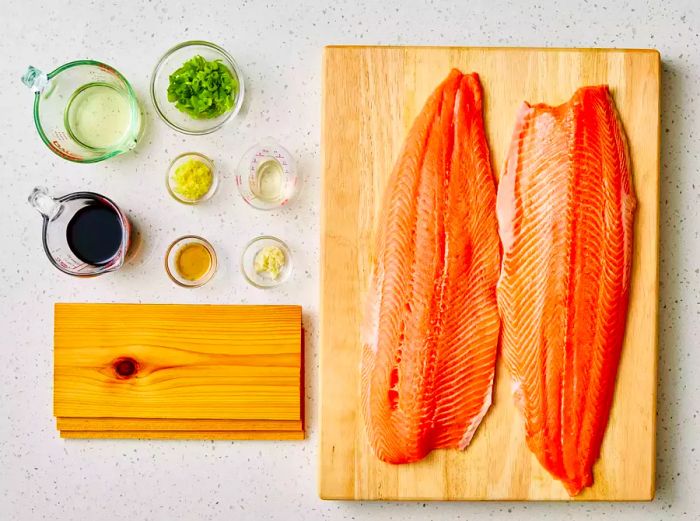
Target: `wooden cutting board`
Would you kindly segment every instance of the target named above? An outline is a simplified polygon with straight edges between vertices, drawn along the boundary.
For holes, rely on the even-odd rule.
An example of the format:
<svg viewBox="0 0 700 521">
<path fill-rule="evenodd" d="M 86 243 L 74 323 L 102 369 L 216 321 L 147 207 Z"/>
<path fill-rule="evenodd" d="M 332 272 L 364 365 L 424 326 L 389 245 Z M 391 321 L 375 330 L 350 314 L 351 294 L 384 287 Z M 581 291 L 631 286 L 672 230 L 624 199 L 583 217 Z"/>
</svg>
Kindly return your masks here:
<svg viewBox="0 0 700 521">
<path fill-rule="evenodd" d="M 54 413 L 63 437 L 83 437 L 96 433 L 103 437 L 193 437 L 239 439 L 258 432 L 257 438 L 297 439 L 303 437 L 302 412 L 302 349 L 301 308 L 297 306 L 224 306 L 200 305 L 87 304 L 57 304 L 55 308 L 54 339 Z"/>
<path fill-rule="evenodd" d="M 651 50 L 398 47 L 327 47 L 324 54 L 322 150 L 323 182 L 321 273 L 321 380 L 320 497 L 328 499 L 381 499 L 558 500 L 569 499 L 562 486 L 548 476 L 525 446 L 522 420 L 512 402 L 508 372 L 499 360 L 493 405 L 467 451 L 435 451 L 419 463 L 395 466 L 377 460 L 366 441 L 359 403 L 360 323 L 369 275 L 373 232 L 385 184 L 408 130 L 428 96 L 453 67 L 479 73 L 484 90 L 486 127 L 496 176 L 501 173 L 519 105 L 524 101 L 558 104 L 566 101 L 580 85 L 608 83 L 629 138 L 635 189 L 639 203 L 636 216 L 632 287 L 626 335 L 611 417 L 594 477 L 595 485 L 575 498 L 582 500 L 649 500 L 654 495 L 657 347 L 659 180 L 659 53 Z"/>
</svg>

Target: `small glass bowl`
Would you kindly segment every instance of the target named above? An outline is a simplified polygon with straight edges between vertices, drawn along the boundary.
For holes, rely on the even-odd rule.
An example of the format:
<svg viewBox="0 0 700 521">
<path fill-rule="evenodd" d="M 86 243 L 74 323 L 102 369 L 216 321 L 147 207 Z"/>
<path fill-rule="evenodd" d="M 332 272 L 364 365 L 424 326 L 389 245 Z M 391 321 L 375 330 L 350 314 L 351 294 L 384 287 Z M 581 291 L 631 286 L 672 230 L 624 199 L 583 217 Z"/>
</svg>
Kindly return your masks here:
<svg viewBox="0 0 700 521">
<path fill-rule="evenodd" d="M 210 243 L 201 237 L 193 235 L 186 235 L 175 240 L 168 248 L 165 255 L 165 270 L 171 280 L 180 286 L 190 288 L 200 287 L 207 283 L 214 275 L 217 269 L 217 258 L 215 250 Z M 176 265 L 178 253 L 186 246 L 193 243 L 203 245 L 207 250 L 211 257 L 211 266 L 205 275 L 194 281 L 182 277 L 179 273 Z"/>
<path fill-rule="evenodd" d="M 152 75 L 150 88 L 152 101 L 159 116 L 166 124 L 177 131 L 191 135 L 203 135 L 216 131 L 240 111 L 244 97 L 244 80 L 240 69 L 233 58 L 223 49 L 215 44 L 204 41 L 187 41 L 172 48 L 166 52 L 156 65 Z M 187 61 L 198 54 L 209 61 L 220 59 L 238 81 L 239 87 L 232 109 L 218 117 L 209 119 L 196 119 L 181 111 L 167 97 L 170 75 L 179 68 Z"/>
<path fill-rule="evenodd" d="M 292 256 L 288 247 L 284 242 L 277 238 L 272 236 L 259 236 L 250 241 L 245 247 L 241 259 L 241 269 L 244 276 L 248 283 L 257 288 L 264 289 L 275 287 L 283 283 L 290 277 L 292 270 Z M 280 248 L 285 256 L 285 264 L 278 277 L 274 279 L 257 273 L 254 266 L 256 256 L 264 247 L 273 246 Z"/>
<path fill-rule="evenodd" d="M 213 162 L 205 155 L 195 152 L 188 152 L 178 156 L 171 162 L 166 175 L 166 186 L 170 195 L 176 200 L 184 204 L 194 205 L 211 199 L 217 190 L 219 182 L 218 176 Z M 182 196 L 175 191 L 173 185 L 173 177 L 178 167 L 190 159 L 201 161 L 209 168 L 212 174 L 212 184 L 207 193 L 198 199 L 188 199 Z"/>
</svg>

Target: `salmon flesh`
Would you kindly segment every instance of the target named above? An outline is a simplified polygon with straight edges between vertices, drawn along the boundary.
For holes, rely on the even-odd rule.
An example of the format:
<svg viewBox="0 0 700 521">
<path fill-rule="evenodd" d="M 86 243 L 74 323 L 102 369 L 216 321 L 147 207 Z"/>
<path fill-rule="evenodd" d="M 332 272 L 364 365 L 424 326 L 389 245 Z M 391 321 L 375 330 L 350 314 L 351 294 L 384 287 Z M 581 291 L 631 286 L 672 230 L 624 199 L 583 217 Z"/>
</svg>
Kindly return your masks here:
<svg viewBox="0 0 700 521">
<path fill-rule="evenodd" d="M 417 461 L 436 448 L 466 448 L 491 403 L 499 327 L 496 293 L 500 262 L 495 183 L 491 168 L 482 113 L 482 91 L 478 76 L 453 70 L 429 98 L 410 131 L 387 185 L 376 235 L 375 258 L 363 328 L 361 383 L 362 407 L 368 440 L 379 459 L 396 464 Z"/>
<path fill-rule="evenodd" d="M 498 186 L 497 213 L 503 250 L 502 270 L 498 284 L 498 305 L 502 322 L 501 352 L 512 379 L 515 399 L 524 416 L 526 440 L 531 451 L 550 474 L 561 482 L 572 497 L 593 483 L 592 468 L 598 457 L 608 420 L 625 327 L 631 269 L 635 201 L 626 138 L 607 86 L 581 87 L 566 104 L 554 107 L 524 104 L 520 110 L 502 178 Z"/>
</svg>

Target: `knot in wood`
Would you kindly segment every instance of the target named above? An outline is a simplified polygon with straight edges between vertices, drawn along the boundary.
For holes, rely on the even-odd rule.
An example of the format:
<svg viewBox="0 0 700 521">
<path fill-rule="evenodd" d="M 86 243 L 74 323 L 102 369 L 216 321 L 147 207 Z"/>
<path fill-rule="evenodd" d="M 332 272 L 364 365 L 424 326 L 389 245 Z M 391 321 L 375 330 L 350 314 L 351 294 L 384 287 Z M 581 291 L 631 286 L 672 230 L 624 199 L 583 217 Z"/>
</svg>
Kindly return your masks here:
<svg viewBox="0 0 700 521">
<path fill-rule="evenodd" d="M 138 364 L 134 358 L 128 357 L 123 357 L 117 359 L 112 363 L 115 374 L 119 379 L 125 379 L 130 378 L 135 376 L 138 370 Z"/>
</svg>

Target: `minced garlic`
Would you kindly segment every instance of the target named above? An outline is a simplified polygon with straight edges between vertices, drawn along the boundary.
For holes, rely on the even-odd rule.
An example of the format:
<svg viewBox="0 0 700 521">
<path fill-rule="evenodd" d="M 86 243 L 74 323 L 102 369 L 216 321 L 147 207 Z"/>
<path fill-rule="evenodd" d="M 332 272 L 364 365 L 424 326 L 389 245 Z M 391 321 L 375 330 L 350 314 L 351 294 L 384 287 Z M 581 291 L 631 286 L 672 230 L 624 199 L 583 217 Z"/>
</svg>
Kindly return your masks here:
<svg viewBox="0 0 700 521">
<path fill-rule="evenodd" d="M 278 247 L 274 246 L 268 246 L 261 249 L 256 255 L 254 261 L 254 267 L 257 274 L 266 274 L 273 279 L 278 278 L 286 263 L 285 253 Z"/>
</svg>

